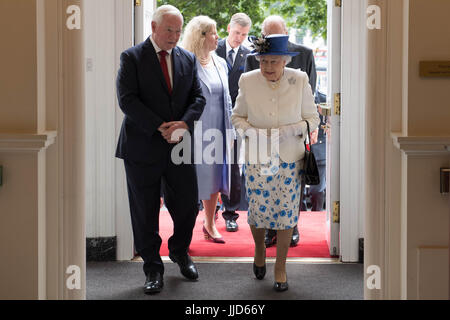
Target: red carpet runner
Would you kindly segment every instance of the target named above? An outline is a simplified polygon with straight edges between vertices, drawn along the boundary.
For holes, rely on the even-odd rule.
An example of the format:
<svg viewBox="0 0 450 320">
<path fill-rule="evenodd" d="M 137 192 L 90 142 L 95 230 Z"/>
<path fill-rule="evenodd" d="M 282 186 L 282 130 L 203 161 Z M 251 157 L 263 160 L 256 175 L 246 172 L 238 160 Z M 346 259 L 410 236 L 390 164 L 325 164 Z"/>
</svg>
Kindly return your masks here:
<svg viewBox="0 0 450 320">
<path fill-rule="evenodd" d="M 239 228 L 238 232 L 230 233 L 225 231 L 225 224 L 220 211 L 216 226 L 226 242 L 225 244 L 217 244 L 210 241 L 204 240 L 202 229 L 204 213 L 200 212 L 197 219 L 191 244 L 189 254 L 195 257 L 253 257 L 254 253 L 254 244 L 250 229 L 247 223 L 247 212 L 242 212 L 238 220 Z M 303 257 L 326 258 L 330 258 L 326 237 L 326 212 L 302 212 L 299 225 L 300 241 L 298 246 L 289 248 L 288 257 Z M 160 252 L 161 256 L 168 256 L 167 241 L 173 232 L 173 224 L 168 211 L 161 211 L 160 218 L 160 234 L 163 241 Z M 266 253 L 267 257 L 276 257 L 276 245 L 267 249 Z"/>
</svg>

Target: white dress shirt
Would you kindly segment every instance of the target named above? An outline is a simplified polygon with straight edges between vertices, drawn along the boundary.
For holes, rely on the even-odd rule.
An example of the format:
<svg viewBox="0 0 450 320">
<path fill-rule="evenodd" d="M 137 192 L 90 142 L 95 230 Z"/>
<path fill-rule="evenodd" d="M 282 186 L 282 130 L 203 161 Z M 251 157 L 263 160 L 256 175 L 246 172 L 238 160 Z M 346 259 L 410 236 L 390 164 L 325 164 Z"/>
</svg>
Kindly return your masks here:
<svg viewBox="0 0 450 320">
<path fill-rule="evenodd" d="M 172 49 L 168 50 L 166 50 L 168 54 L 166 55 L 166 59 L 168 70 L 169 75 L 172 89 L 173 87 L 173 72 L 171 55 L 172 53 Z M 150 38 L 150 39 L 154 47 L 159 60 L 160 60 L 160 57 L 159 52 L 164 50 L 160 49 L 154 40 L 152 35 Z"/>
</svg>

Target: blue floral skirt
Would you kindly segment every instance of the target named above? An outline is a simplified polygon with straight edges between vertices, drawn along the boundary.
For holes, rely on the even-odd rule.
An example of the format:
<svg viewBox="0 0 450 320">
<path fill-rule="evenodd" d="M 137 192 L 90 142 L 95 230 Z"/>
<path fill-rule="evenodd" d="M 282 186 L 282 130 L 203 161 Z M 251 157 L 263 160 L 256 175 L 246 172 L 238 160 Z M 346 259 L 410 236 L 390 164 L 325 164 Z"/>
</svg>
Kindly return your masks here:
<svg viewBox="0 0 450 320">
<path fill-rule="evenodd" d="M 270 170 L 264 169 L 268 167 L 258 164 L 251 164 L 247 162 L 245 166 L 246 188 L 249 202 L 248 217 L 248 223 L 258 228 L 263 228 L 275 230 L 284 230 L 293 228 L 297 225 L 299 217 L 299 209 L 301 189 L 301 170 L 300 166 L 303 161 L 299 161 L 294 163 L 284 163 L 281 160 L 279 166 L 272 166 Z"/>
</svg>

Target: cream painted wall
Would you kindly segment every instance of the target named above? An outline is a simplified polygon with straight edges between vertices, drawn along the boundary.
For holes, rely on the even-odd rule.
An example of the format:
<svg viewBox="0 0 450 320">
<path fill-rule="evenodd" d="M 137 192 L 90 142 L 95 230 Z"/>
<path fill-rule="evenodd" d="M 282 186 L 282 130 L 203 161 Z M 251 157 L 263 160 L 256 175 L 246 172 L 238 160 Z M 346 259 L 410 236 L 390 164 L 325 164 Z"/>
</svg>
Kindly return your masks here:
<svg viewBox="0 0 450 320">
<path fill-rule="evenodd" d="M 0 20 L 2 24 L 0 35 L 3 43 L 8 44 L 8 50 L 2 50 L 0 62 L 0 94 L 1 98 L 0 117 L 0 163 L 3 167 L 4 177 L 3 185 L 0 189 L 0 299 L 41 299 L 46 297 L 46 227 L 45 210 L 46 206 L 45 187 L 45 152 L 38 149 L 24 151 L 32 142 L 26 141 L 46 124 L 42 113 L 45 109 L 45 87 L 38 80 L 45 79 L 45 49 L 38 42 L 37 34 L 42 32 L 45 8 L 43 1 L 0 1 Z M 17 133 L 27 133 L 32 135 L 14 135 Z M 38 69 L 44 75 L 38 78 Z"/>
<path fill-rule="evenodd" d="M 45 227 L 42 223 L 45 219 L 45 192 L 39 184 L 45 182 L 40 175 L 45 173 L 40 166 L 45 165 L 45 158 L 43 152 L 38 153 L 6 153 L 0 152 L 0 163 L 4 168 L 3 186 L 0 187 L 0 233 L 1 237 L 0 246 L 0 299 L 36 299 L 45 297 L 45 272 L 45 233 Z"/>
<path fill-rule="evenodd" d="M 450 78 L 444 78 L 436 79 L 419 77 L 419 62 L 423 60 L 450 60 L 450 21 L 447 16 L 450 11 L 450 2 L 445 0 L 433 0 L 429 1 L 409 0 L 408 85 L 407 135 L 412 136 L 450 136 Z M 407 266 L 406 287 L 403 292 L 404 297 L 409 299 L 426 298 L 448 298 L 448 263 L 444 269 L 435 267 L 433 277 L 436 281 L 428 281 L 429 287 L 438 282 L 442 287 L 434 289 L 442 295 L 421 294 L 421 291 L 432 292 L 425 282 L 419 291 L 419 284 L 425 275 L 418 270 L 433 270 L 427 267 L 436 263 L 431 253 L 426 260 L 419 260 L 418 251 L 420 247 L 448 247 L 449 224 L 448 205 L 448 195 L 444 196 L 439 193 L 439 169 L 447 165 L 450 154 L 441 155 L 421 156 L 409 155 L 403 165 L 407 166 L 407 187 L 406 198 L 403 204 L 407 211 L 407 217 L 402 222 L 406 224 L 406 244 Z M 436 257 L 442 254 L 436 251 Z"/>
<path fill-rule="evenodd" d="M 0 77 L 0 95 L 2 98 L 0 112 L 0 131 L 7 132 L 35 132 L 38 128 L 37 105 L 38 88 L 37 79 L 37 22 L 37 9 L 35 1 L 20 0 L 16 1 L 0 1 L 0 17 L 2 25 L 0 29 L 0 38 L 3 44 L 10 48 L 7 50 L 2 50 L 0 65 L 1 70 Z M 19 24 L 17 18 L 17 14 L 21 15 Z M 10 63 L 15 60 L 18 63 Z"/>
<path fill-rule="evenodd" d="M 409 156 L 407 163 L 407 197 L 406 201 L 407 211 L 407 221 L 403 221 L 407 226 L 406 236 L 407 240 L 407 285 L 406 298 L 411 299 L 448 299 L 448 258 L 442 259 L 442 255 L 448 257 L 449 218 L 448 209 L 448 195 L 441 195 L 439 189 L 440 167 L 445 167 L 448 163 L 448 155 L 440 157 Z M 421 259 L 422 247 L 436 250 L 427 254 L 426 259 Z M 428 281 L 423 281 L 424 277 Z"/>
<path fill-rule="evenodd" d="M 0 299 L 81 299 L 85 297 L 85 256 L 83 178 L 79 171 L 84 172 L 84 136 L 80 119 L 84 113 L 83 78 L 80 74 L 79 51 L 83 48 L 82 31 L 65 29 L 66 9 L 69 5 L 78 5 L 82 8 L 80 0 L 13 0 L 0 2 L 0 35 L 9 48 L 1 52 L 0 94 L 1 98 L 0 115 L 0 165 L 3 165 L 4 183 L 0 188 Z M 65 286 L 66 268 L 70 265 L 80 266 L 82 289 L 70 290 Z"/>
<path fill-rule="evenodd" d="M 450 11 L 450 0 L 409 0 L 409 74 L 408 81 L 409 85 L 408 104 L 408 135 L 417 136 L 438 135 L 450 135 L 450 127 L 449 123 L 450 115 L 450 78 L 433 79 L 419 77 L 419 62 L 423 60 L 443 60 L 450 61 L 450 20 L 448 16 Z"/>
<path fill-rule="evenodd" d="M 449 79 L 420 79 L 418 72 L 419 60 L 449 60 L 449 41 L 442 42 L 443 31 L 450 29 L 450 20 L 443 19 L 443 14 L 437 18 L 435 12 L 448 12 L 448 2 L 437 0 L 425 1 L 407 0 L 401 1 L 369 0 L 369 4 L 380 5 L 382 17 L 381 30 L 368 30 L 368 69 L 367 80 L 368 85 L 366 129 L 368 134 L 367 147 L 366 239 L 365 266 L 377 265 L 381 268 L 382 284 L 380 289 L 365 289 L 365 299 L 448 299 L 448 240 L 449 236 L 448 195 L 439 194 L 439 168 L 448 164 L 450 157 L 450 117 L 448 105 L 450 100 Z M 426 30 L 426 35 L 422 32 L 417 29 Z"/>
</svg>

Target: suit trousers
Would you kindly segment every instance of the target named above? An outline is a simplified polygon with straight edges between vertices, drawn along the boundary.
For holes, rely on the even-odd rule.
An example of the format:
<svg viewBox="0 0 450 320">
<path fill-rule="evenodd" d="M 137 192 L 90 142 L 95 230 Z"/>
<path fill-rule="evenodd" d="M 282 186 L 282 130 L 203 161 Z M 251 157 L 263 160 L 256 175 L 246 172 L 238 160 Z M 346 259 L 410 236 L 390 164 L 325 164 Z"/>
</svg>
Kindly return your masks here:
<svg viewBox="0 0 450 320">
<path fill-rule="evenodd" d="M 162 190 L 165 202 L 174 224 L 174 232 L 168 241 L 169 253 L 177 255 L 183 255 L 187 254 L 192 238 L 193 231 L 198 213 L 198 189 L 195 168 L 194 164 L 187 164 L 175 165 L 170 158 L 170 153 L 166 154 L 165 160 L 150 164 L 125 160 L 125 166 L 131 217 L 135 248 L 144 261 L 144 271 L 146 275 L 151 271 L 157 271 L 164 275 L 164 265 L 159 253 L 162 240 L 159 234 L 160 195 Z"/>
<path fill-rule="evenodd" d="M 224 195 L 226 194 L 221 194 L 221 198 L 224 206 L 223 218 L 227 220 L 236 220 L 239 216 L 235 211 L 239 209 L 241 200 L 242 178 L 240 172 L 238 161 L 238 144 L 236 140 L 234 146 L 234 157 L 233 162 L 231 165 L 231 175 L 230 196 Z"/>
<path fill-rule="evenodd" d="M 324 197 L 324 193 L 326 186 L 326 162 L 319 162 L 318 160 L 318 168 L 320 179 L 320 184 L 311 186 L 310 185 L 309 192 L 311 196 L 312 211 L 323 211 Z"/>
</svg>

